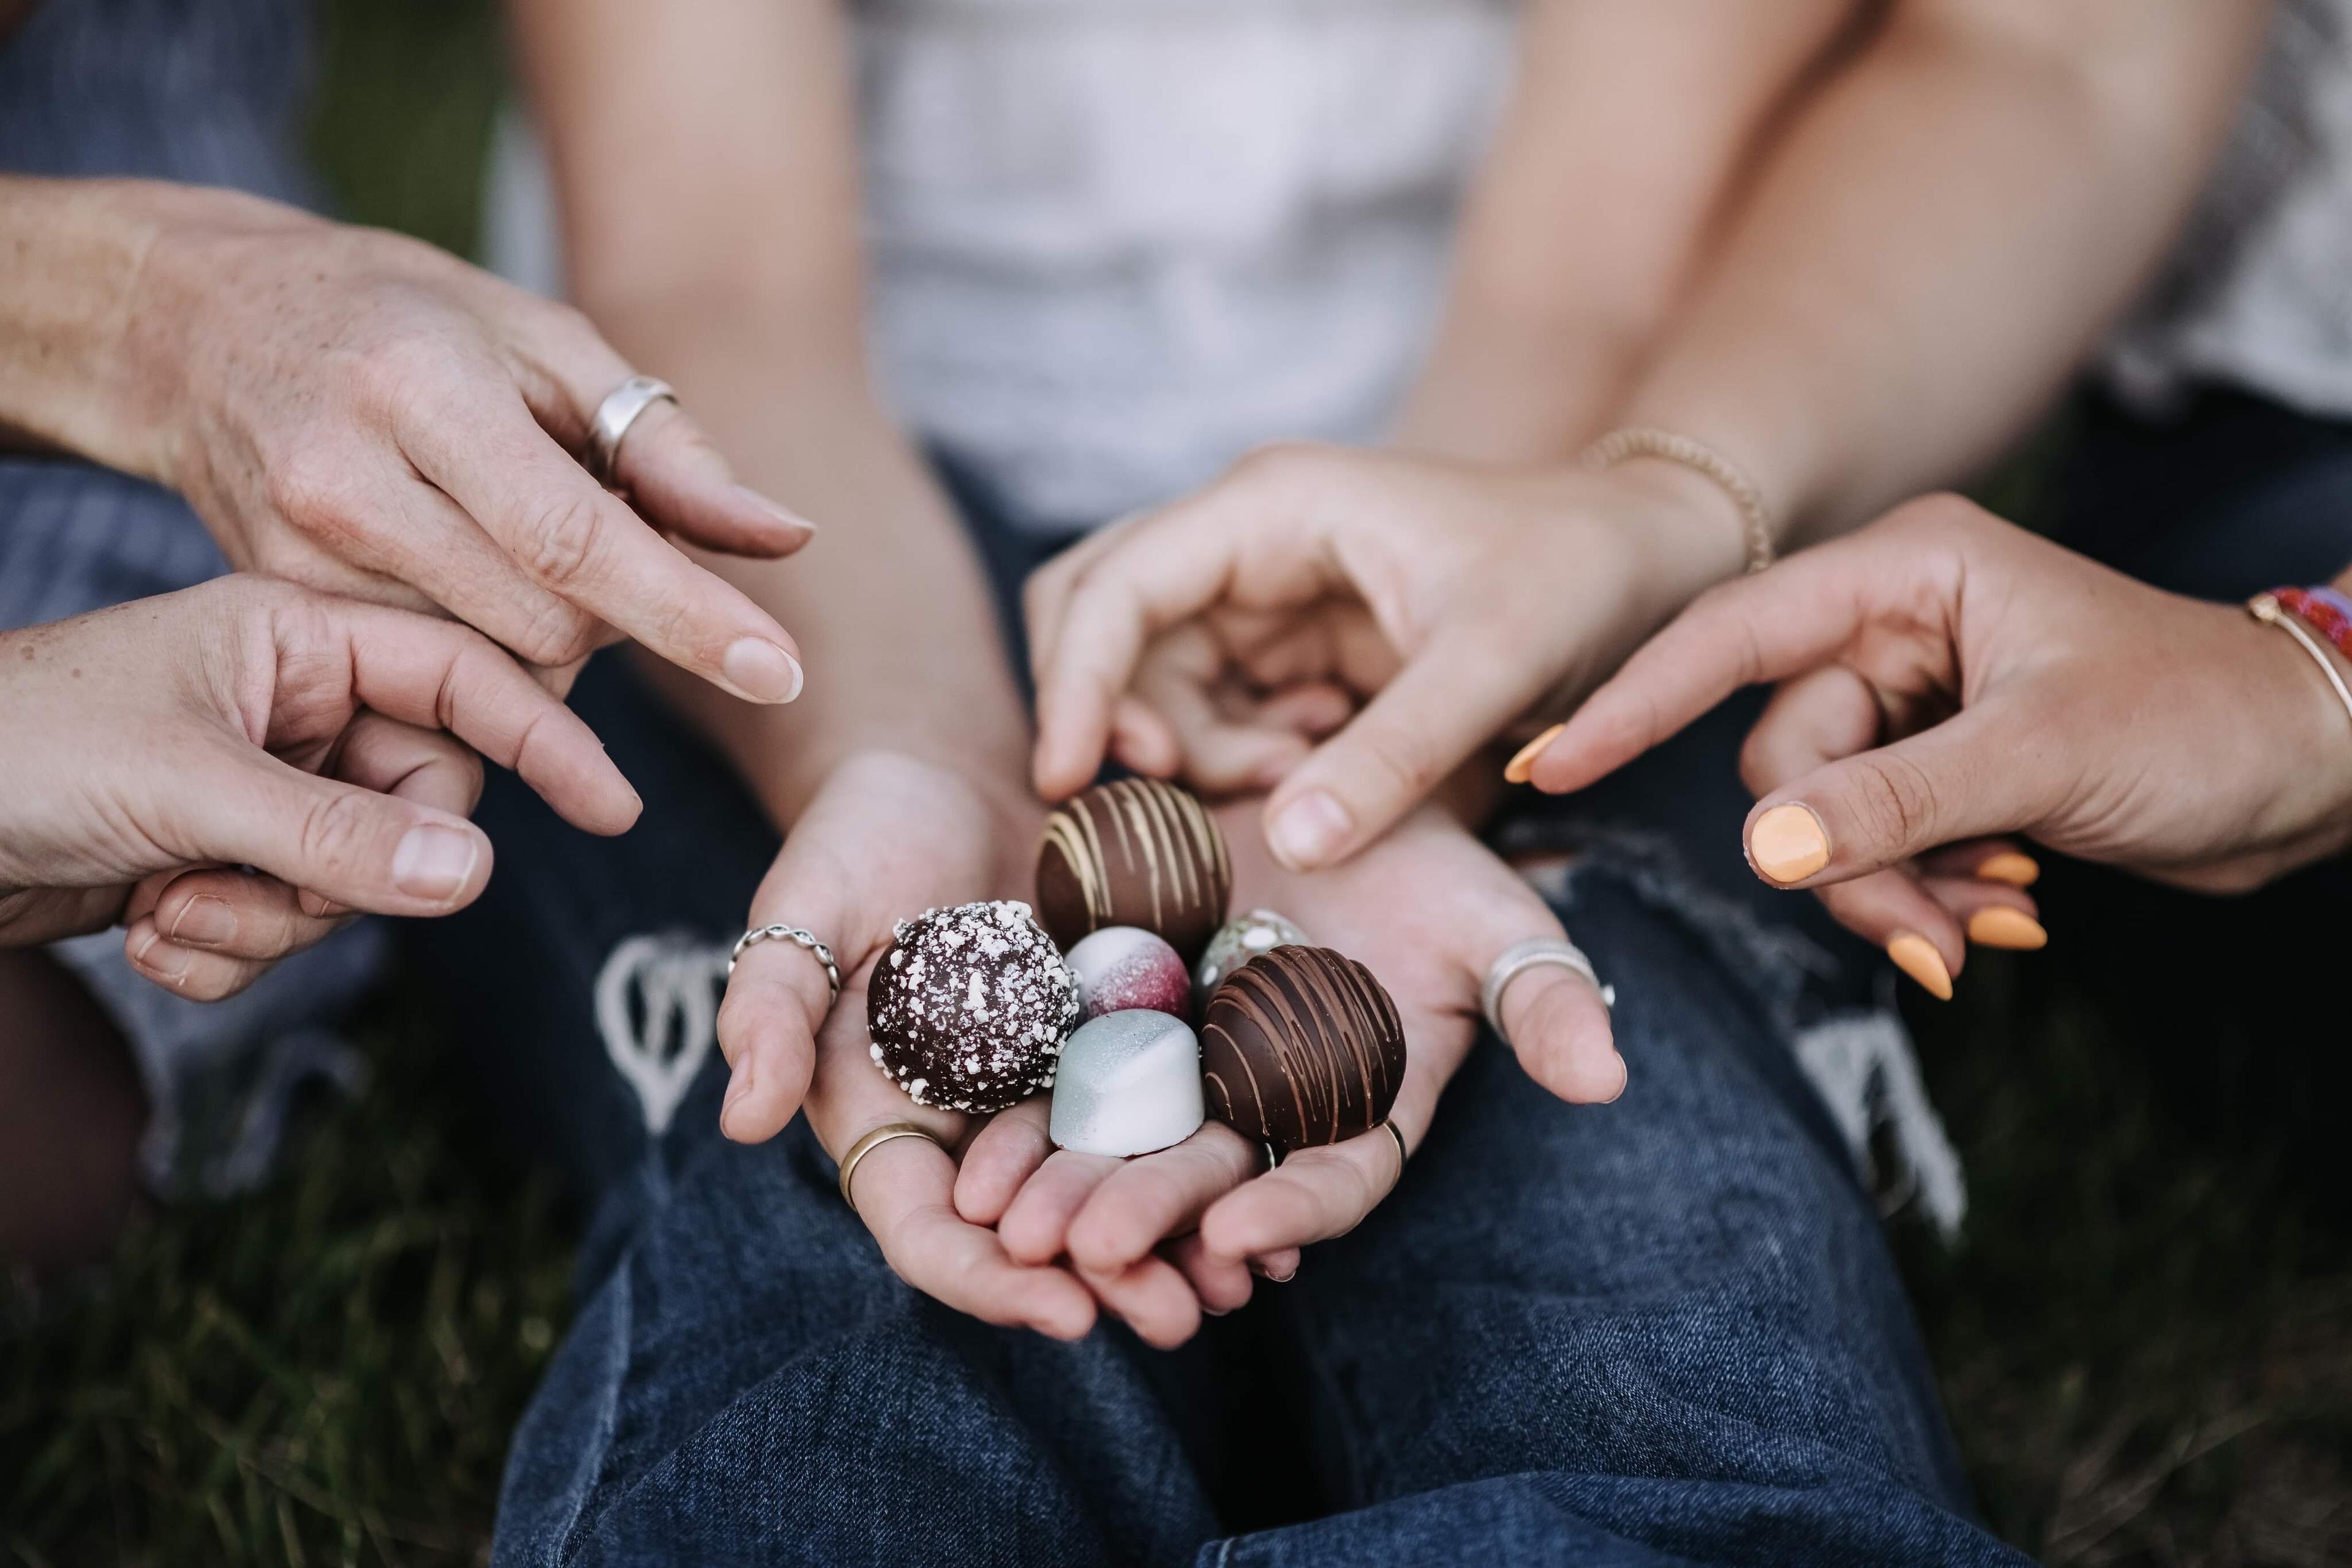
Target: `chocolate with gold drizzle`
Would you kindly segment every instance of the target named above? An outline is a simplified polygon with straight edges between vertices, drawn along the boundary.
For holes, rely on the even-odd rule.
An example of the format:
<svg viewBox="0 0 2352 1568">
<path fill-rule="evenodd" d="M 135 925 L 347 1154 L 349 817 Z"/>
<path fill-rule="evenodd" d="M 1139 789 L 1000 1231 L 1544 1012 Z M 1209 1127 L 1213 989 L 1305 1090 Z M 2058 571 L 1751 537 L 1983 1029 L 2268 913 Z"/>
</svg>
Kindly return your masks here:
<svg viewBox="0 0 2352 1568">
<path fill-rule="evenodd" d="M 1091 788 L 1056 809 L 1047 819 L 1036 871 L 1037 910 L 1042 925 L 1066 951 L 1097 930 L 1134 925 L 1160 936 L 1191 965 L 1223 921 L 1231 891 L 1232 871 L 1222 835 L 1203 805 L 1188 792 L 1159 780 L 1137 777 Z"/>
<path fill-rule="evenodd" d="M 1391 997 L 1365 966 L 1331 949 L 1286 944 L 1253 958 L 1223 984 L 1210 1002 L 1200 1038 L 1208 1113 L 1252 1139 L 1265 1140 L 1286 1149 L 1337 1142 L 1370 1131 L 1388 1116 L 1402 1079 L 1407 1054 L 1399 1016 Z"/>
</svg>

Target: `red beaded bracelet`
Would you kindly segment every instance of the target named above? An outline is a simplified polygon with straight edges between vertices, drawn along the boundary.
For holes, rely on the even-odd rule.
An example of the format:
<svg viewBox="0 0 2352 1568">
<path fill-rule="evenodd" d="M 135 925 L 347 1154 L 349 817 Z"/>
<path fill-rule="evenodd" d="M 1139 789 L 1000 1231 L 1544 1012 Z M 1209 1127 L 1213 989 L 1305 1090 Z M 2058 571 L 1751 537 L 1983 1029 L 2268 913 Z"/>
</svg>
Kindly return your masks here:
<svg viewBox="0 0 2352 1568">
<path fill-rule="evenodd" d="M 2283 608 L 2322 635 L 2348 659 L 2352 659 L 2352 601 L 2329 586 L 2301 588 L 2288 586 L 2273 589 L 2270 596 Z"/>
</svg>

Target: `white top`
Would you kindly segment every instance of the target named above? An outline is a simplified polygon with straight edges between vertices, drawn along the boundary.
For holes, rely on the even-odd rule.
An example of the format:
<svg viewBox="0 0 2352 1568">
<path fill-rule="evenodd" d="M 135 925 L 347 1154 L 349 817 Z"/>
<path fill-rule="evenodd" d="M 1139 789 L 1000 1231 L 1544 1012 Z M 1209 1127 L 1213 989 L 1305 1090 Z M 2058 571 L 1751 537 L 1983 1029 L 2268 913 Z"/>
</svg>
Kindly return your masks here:
<svg viewBox="0 0 2352 1568">
<path fill-rule="evenodd" d="M 2309 414 L 2352 416 L 2352 0 L 2287 0 L 2280 11 L 2257 81 L 2217 173 L 2166 272 L 2137 317 L 2117 334 L 2105 354 L 2111 379 L 2127 401 L 2158 410 L 2200 382 L 2219 382 L 2262 393 Z"/>
<path fill-rule="evenodd" d="M 1377 437 L 1419 364 L 1441 304 L 1454 207 L 1496 120 L 1507 89 L 1517 13 L 1508 0 L 861 0 L 856 15 L 875 350 L 882 382 L 910 428 L 979 470 L 1021 523 L 1048 529 L 1095 524 L 1202 485 L 1253 444 L 1289 436 L 1359 441 Z"/>
</svg>

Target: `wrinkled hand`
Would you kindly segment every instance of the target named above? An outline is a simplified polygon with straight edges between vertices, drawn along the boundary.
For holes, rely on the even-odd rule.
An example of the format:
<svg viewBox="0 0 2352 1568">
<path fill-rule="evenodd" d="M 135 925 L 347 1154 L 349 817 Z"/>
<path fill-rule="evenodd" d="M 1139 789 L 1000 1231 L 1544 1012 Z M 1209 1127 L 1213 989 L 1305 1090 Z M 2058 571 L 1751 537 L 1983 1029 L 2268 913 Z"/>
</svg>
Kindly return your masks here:
<svg viewBox="0 0 2352 1568">
<path fill-rule="evenodd" d="M 2148 587 L 2010 525 L 1953 496 L 1910 502 L 1868 528 L 1705 595 L 1596 692 L 1534 763 L 1533 783 L 1555 793 L 1580 788 L 1668 737 L 1742 685 L 1782 683 L 1747 745 L 1742 767 L 1760 798 L 1743 830 L 1751 865 L 1775 886 L 1813 889 L 1842 922 L 1876 942 L 1923 937 L 1956 974 L 1969 934 L 2011 945 L 2039 945 L 2030 898 L 1970 873 L 2003 847 L 1989 836 L 2021 833 L 2062 851 L 2189 888 L 2237 891 L 2343 847 L 2352 834 L 2352 740 L 2343 706 L 2305 651 L 2237 606 L 2193 601 Z"/>
<path fill-rule="evenodd" d="M 584 724 L 488 639 L 452 623 L 237 576 L 0 637 L 0 942 L 33 942 L 127 921 L 126 954 L 145 977 L 187 996 L 212 1000 L 239 990 L 275 960 L 320 939 L 352 910 L 416 917 L 445 914 L 468 904 L 488 882 L 492 848 L 467 818 L 481 786 L 479 753 L 514 770 L 572 822 L 593 832 L 619 833 L 635 821 L 641 804 Z"/>
<path fill-rule="evenodd" d="M 733 1070 L 721 1114 L 721 1131 L 739 1142 L 768 1140 L 803 1109 L 818 1142 L 836 1161 L 866 1132 L 888 1122 L 911 1121 L 931 1130 L 944 1147 L 906 1137 L 877 1145 L 856 1169 L 856 1208 L 900 1279 L 950 1306 L 992 1323 L 1028 1326 L 1056 1338 L 1080 1338 L 1094 1323 L 1094 1299 L 1067 1271 L 1011 1258 L 992 1229 L 960 1218 L 951 1199 L 959 1153 L 974 1128 L 971 1117 L 917 1105 L 872 1062 L 866 995 L 876 962 L 890 944 L 896 921 L 932 908 L 1003 896 L 1026 887 L 1043 812 L 998 806 L 949 768 L 896 754 L 867 752 L 839 766 L 794 824 L 750 912 L 752 924 L 784 922 L 811 931 L 834 950 L 845 986 L 832 1006 L 822 965 L 795 945 L 770 941 L 745 950 L 719 1015 L 719 1042 Z"/>
<path fill-rule="evenodd" d="M 1373 841 L 1474 752 L 1516 723 L 1557 712 L 1703 586 L 1739 569 L 1742 523 L 1727 498 L 1704 478 L 1656 462 L 1629 462 L 1608 473 L 1496 470 L 1374 452 L 1291 446 L 1255 453 L 1206 491 L 1097 534 L 1032 577 L 1025 606 L 1039 692 L 1035 784 L 1051 799 L 1088 783 L 1115 736 L 1129 765 L 1161 773 L 1204 724 L 1136 685 L 1139 669 L 1157 668 L 1163 695 L 1171 666 L 1154 643 L 1178 627 L 1195 626 L 1215 640 L 1221 669 L 1199 687 L 1227 677 L 1261 692 L 1318 688 L 1370 700 L 1302 761 L 1277 731 L 1246 748 L 1232 738 L 1205 783 L 1261 783 L 1287 760 L 1295 763 L 1265 801 L 1264 832 L 1273 854 L 1296 869 L 1330 865 Z"/>
<path fill-rule="evenodd" d="M 782 557 L 812 537 L 809 525 L 733 481 L 726 463 L 690 419 L 667 402 L 646 409 L 620 446 L 616 497 L 583 468 L 590 416 L 632 370 L 574 310 L 526 294 L 426 245 L 390 234 L 328 223 L 268 202 L 221 193 L 180 191 L 158 198 L 155 236 L 140 270 L 122 351 L 139 433 L 121 454 L 89 454 L 156 478 L 189 498 L 236 566 L 362 598 L 447 611 L 539 666 L 570 667 L 617 630 L 681 668 L 755 702 L 789 701 L 801 684 L 796 646 L 745 595 L 683 555 L 664 534 L 733 555 Z"/>
<path fill-rule="evenodd" d="M 1352 1230 L 1399 1181 L 1397 1146 L 1385 1131 L 1296 1152 L 1269 1173 L 1258 1146 L 1214 1121 L 1175 1148 L 1126 1161 L 1052 1149 L 1042 1099 L 1002 1114 L 972 1138 L 954 1194 L 959 1213 L 974 1225 L 995 1225 L 1011 1258 L 1041 1265 L 1066 1255 L 1083 1280 L 1150 1344 L 1176 1345 L 1198 1330 L 1201 1310 L 1229 1311 L 1249 1300 L 1252 1270 L 1287 1279 L 1304 1246 Z M 1234 908 L 1269 907 L 1289 915 L 1318 942 L 1364 962 L 1394 996 L 1408 1041 L 1407 1070 L 1391 1114 L 1409 1148 L 1421 1143 L 1443 1090 L 1476 1038 L 1480 986 L 1494 958 L 1517 941 L 1561 933 L 1547 905 L 1513 872 L 1444 812 L 1424 807 L 1344 867 L 1306 875 L 1282 869 L 1245 830 L 1255 805 L 1244 802 L 1220 813 L 1235 864 Z M 1626 1087 L 1625 1065 L 1613 1050 L 1608 1013 L 1593 987 L 1570 971 L 1547 966 L 1527 972 L 1504 994 L 1505 1025 L 1524 1066 L 1539 1083 L 1571 1101 L 1612 1100 Z"/>
</svg>

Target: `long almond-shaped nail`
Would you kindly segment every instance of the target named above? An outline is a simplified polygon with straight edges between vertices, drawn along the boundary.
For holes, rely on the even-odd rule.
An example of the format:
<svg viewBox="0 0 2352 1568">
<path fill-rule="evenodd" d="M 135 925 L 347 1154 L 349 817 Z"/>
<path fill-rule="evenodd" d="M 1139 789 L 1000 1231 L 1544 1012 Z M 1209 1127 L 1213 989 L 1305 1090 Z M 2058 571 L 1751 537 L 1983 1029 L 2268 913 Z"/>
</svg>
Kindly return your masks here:
<svg viewBox="0 0 2352 1568">
<path fill-rule="evenodd" d="M 1748 853 L 1758 871 L 1769 880 L 1785 886 L 1797 883 L 1821 870 L 1827 863 L 1830 852 L 1826 831 L 1812 809 L 1800 803 L 1789 803 L 1769 809 L 1759 816 L 1748 833 Z"/>
<path fill-rule="evenodd" d="M 1904 933 L 1894 938 L 1887 945 L 1888 955 L 1895 964 L 1925 989 L 1940 1000 L 1951 1000 L 1953 989 L 1950 974 L 1939 952 L 1926 938 L 1913 933 Z"/>
<path fill-rule="evenodd" d="M 1528 742 L 1513 755 L 1504 770 L 1504 780 L 1512 785 L 1528 783 L 1536 759 L 1567 726 L 1563 722 L 1554 724 Z"/>
<path fill-rule="evenodd" d="M 770 703 L 791 703 L 801 692 L 803 680 L 802 666 L 781 645 L 760 637 L 743 637 L 730 645 L 722 656 L 721 672 L 739 692 L 755 701 Z"/>
<path fill-rule="evenodd" d="M 2002 851 L 1990 857 L 1977 866 L 1973 874 L 1979 879 L 2000 882 L 2021 888 L 2030 887 L 2038 879 L 2042 869 L 2032 857 L 2017 851 Z"/>
<path fill-rule="evenodd" d="M 1990 947 L 2025 951 L 2038 950 L 2048 944 L 2048 932 L 2034 918 L 2008 906 L 1991 906 L 1978 910 L 1967 921 L 1966 931 L 1970 941 Z"/>
</svg>

